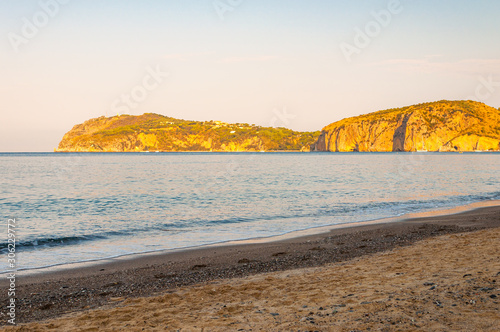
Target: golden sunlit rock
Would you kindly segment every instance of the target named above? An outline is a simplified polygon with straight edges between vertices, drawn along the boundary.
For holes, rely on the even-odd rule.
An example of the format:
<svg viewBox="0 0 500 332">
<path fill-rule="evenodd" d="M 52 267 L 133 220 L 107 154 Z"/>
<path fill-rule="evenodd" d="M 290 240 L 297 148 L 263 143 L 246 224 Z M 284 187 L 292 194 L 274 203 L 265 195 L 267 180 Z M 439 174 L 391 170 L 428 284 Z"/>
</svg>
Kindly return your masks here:
<svg viewBox="0 0 500 332">
<path fill-rule="evenodd" d="M 439 101 L 395 109 L 391 109 L 345 119 L 331 124 L 324 128 L 318 140 L 312 147 L 311 151 L 323 151 L 346 152 L 356 151 L 363 152 L 429 151 L 500 151 L 500 110 L 494 108 L 478 102 L 470 101 Z"/>
</svg>

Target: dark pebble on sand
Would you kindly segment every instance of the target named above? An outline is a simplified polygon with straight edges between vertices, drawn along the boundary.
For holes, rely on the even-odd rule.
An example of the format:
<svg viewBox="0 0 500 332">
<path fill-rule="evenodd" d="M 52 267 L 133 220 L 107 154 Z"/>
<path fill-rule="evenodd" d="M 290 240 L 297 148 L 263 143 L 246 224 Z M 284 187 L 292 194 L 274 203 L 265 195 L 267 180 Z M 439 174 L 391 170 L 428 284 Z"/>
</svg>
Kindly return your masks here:
<svg viewBox="0 0 500 332">
<path fill-rule="evenodd" d="M 493 299 L 497 298 L 497 295 L 493 294 L 489 296 L 489 297 Z"/>
<path fill-rule="evenodd" d="M 238 261 L 238 264 L 247 264 L 251 262 L 249 259 L 245 258 L 241 259 Z"/>
<path fill-rule="evenodd" d="M 275 316 L 279 316 L 279 313 L 270 313 L 270 315 Z"/>
<path fill-rule="evenodd" d="M 45 304 L 41 306 L 40 305 L 40 310 L 47 310 L 51 308 L 52 306 L 52 304 L 50 303 L 46 303 L 48 304 Z"/>
<path fill-rule="evenodd" d="M 192 267 L 192 271 L 193 270 L 199 269 L 207 267 L 207 265 L 201 264 L 197 264 L 199 265 L 195 265 Z"/>
</svg>

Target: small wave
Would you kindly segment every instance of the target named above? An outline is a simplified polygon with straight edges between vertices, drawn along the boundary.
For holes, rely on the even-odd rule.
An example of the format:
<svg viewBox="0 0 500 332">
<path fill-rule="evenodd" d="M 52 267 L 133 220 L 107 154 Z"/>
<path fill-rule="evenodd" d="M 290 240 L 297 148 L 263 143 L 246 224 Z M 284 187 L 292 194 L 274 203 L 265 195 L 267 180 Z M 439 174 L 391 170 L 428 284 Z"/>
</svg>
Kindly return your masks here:
<svg viewBox="0 0 500 332">
<path fill-rule="evenodd" d="M 500 192 L 493 192 L 476 195 L 464 195 L 442 196 L 442 198 L 434 198 L 427 200 L 416 200 L 414 199 L 398 201 L 375 202 L 363 203 L 362 204 L 350 203 L 339 204 L 332 206 L 326 206 L 323 210 L 319 212 L 319 215 L 330 216 L 349 214 L 355 213 L 361 211 L 366 211 L 367 213 L 384 210 L 390 214 L 390 212 L 400 212 L 404 213 L 409 212 L 416 212 L 431 208 L 442 207 L 457 206 L 470 203 L 489 200 L 496 200 L 500 199 Z"/>
<path fill-rule="evenodd" d="M 53 247 L 67 245 L 74 245 L 79 244 L 83 242 L 93 241 L 107 238 L 107 236 L 99 235 L 85 235 L 81 236 L 67 236 L 51 238 L 45 238 L 29 240 L 30 241 L 18 242 L 16 244 L 16 249 L 22 251 L 22 250 L 37 249 L 41 247 Z M 0 243 L 0 252 L 4 252 L 7 250 L 9 243 Z"/>
<path fill-rule="evenodd" d="M 221 219 L 215 220 L 211 220 L 206 223 L 210 224 L 227 224 L 242 223 L 260 220 L 262 218 L 249 218 L 235 217 L 233 218 Z"/>
<path fill-rule="evenodd" d="M 291 219 L 317 217 L 330 217 L 357 216 L 360 220 L 365 220 L 364 215 L 369 215 L 374 214 L 377 218 L 382 216 L 387 217 L 401 216 L 408 213 L 419 212 L 444 207 L 442 208 L 457 206 L 474 202 L 488 200 L 495 200 L 500 198 L 500 192 L 494 192 L 481 195 L 467 195 L 445 196 L 440 199 L 436 198 L 428 200 L 418 200 L 414 199 L 408 200 L 359 203 L 343 203 L 332 205 L 327 205 L 318 210 L 304 213 L 293 213 L 285 215 L 281 214 L 273 215 L 264 215 L 252 217 L 231 217 L 223 219 L 208 219 L 186 220 L 178 224 L 170 225 L 166 228 L 175 227 L 176 229 L 183 228 L 189 229 L 192 226 L 202 226 L 207 227 L 228 224 L 233 224 Z"/>
</svg>

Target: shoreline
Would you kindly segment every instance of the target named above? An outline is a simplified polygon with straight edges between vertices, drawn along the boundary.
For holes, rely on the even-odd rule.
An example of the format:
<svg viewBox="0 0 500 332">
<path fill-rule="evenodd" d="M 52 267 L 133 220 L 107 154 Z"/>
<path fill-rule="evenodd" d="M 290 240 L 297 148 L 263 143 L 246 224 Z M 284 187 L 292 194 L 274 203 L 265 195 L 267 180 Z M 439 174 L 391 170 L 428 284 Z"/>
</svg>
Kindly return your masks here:
<svg viewBox="0 0 500 332">
<path fill-rule="evenodd" d="M 498 331 L 500 295 L 497 280 L 500 275 L 500 262 L 497 257 L 500 227 L 467 233 L 442 235 L 432 238 L 428 238 L 408 246 L 323 266 L 267 273 L 239 278 L 220 280 L 179 288 L 149 297 L 124 299 L 117 304 L 70 314 L 56 318 L 5 329 L 9 331 L 70 331 L 74 330 L 97 331 L 229 331 L 441 331 Z"/>
<path fill-rule="evenodd" d="M 359 257 L 387 251 L 399 247 L 406 247 L 422 240 L 440 235 L 468 232 L 484 229 L 500 227 L 500 206 L 496 205 L 458 213 L 427 217 L 421 217 L 386 223 L 380 223 L 333 229 L 326 233 L 314 234 L 262 243 L 246 243 L 211 246 L 176 252 L 149 254 L 131 259 L 125 259 L 66 270 L 17 277 L 17 299 L 20 323 L 36 321 L 58 317 L 66 313 L 75 312 L 107 306 L 115 306 L 125 299 L 153 296 L 186 286 L 271 272 L 322 266 L 331 263 L 347 261 Z M 0 283 L 1 287 L 6 287 L 6 280 L 1 279 Z M 4 301 L 8 298 L 3 293 L 0 300 Z"/>
<path fill-rule="evenodd" d="M 474 154 L 478 153 L 489 154 L 500 154 L 500 150 L 489 150 L 481 151 L 477 150 L 451 151 L 337 151 L 311 151 L 289 150 L 271 150 L 267 151 L 45 151 L 23 152 L 0 152 L 0 154 L 6 155 L 11 154 L 132 154 L 153 153 L 174 154 L 189 153 L 212 154 L 243 154 L 274 153 L 278 154 L 283 153 L 291 153 L 300 154 L 304 153 L 309 154 L 387 154 L 446 154 Z"/>
<path fill-rule="evenodd" d="M 70 263 L 64 263 L 41 267 L 17 270 L 16 274 L 20 277 L 28 277 L 43 274 L 61 273 L 67 270 L 80 269 L 84 269 L 96 266 L 105 265 L 119 261 L 139 260 L 151 255 L 163 255 L 174 254 L 185 251 L 200 250 L 228 246 L 236 246 L 250 244 L 263 244 L 295 239 L 299 242 L 301 238 L 311 236 L 318 236 L 329 232 L 333 230 L 370 225 L 375 225 L 402 222 L 412 219 L 422 218 L 437 217 L 447 215 L 452 215 L 467 212 L 487 207 L 500 207 L 500 200 L 487 200 L 449 208 L 420 212 L 406 214 L 399 216 L 345 223 L 325 225 L 290 231 L 281 234 L 259 237 L 252 237 L 243 239 L 231 240 L 185 247 L 162 249 L 145 252 L 123 254 L 116 256 Z M 13 271 L 0 272 L 0 277 L 5 276 Z"/>
</svg>

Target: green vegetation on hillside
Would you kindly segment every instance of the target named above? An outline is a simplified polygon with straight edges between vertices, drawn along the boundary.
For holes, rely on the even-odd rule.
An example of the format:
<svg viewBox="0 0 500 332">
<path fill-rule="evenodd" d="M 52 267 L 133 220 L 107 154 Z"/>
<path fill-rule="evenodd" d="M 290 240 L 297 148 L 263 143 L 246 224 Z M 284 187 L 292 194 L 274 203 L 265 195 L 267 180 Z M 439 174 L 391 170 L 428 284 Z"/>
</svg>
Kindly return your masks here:
<svg viewBox="0 0 500 332">
<path fill-rule="evenodd" d="M 262 127 L 243 123 L 229 124 L 217 121 L 207 121 L 203 122 L 182 120 L 150 113 L 139 116 L 122 115 L 109 118 L 104 117 L 93 119 L 75 127 L 65 135 L 59 146 L 58 151 L 309 151 L 309 147 L 314 143 L 319 135 L 319 132 L 298 132 L 283 128 Z"/>
</svg>

